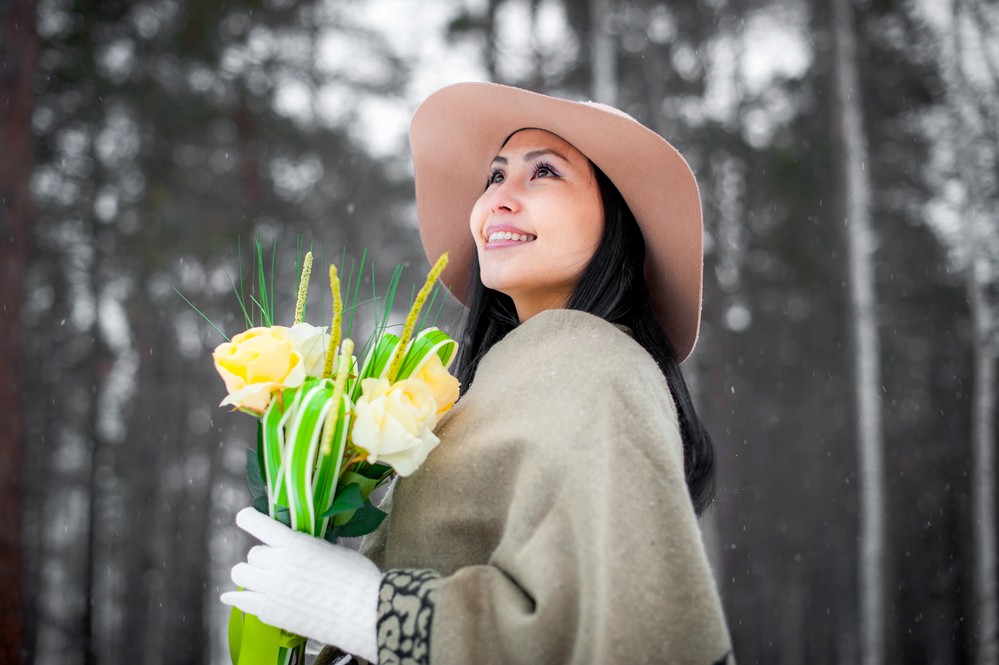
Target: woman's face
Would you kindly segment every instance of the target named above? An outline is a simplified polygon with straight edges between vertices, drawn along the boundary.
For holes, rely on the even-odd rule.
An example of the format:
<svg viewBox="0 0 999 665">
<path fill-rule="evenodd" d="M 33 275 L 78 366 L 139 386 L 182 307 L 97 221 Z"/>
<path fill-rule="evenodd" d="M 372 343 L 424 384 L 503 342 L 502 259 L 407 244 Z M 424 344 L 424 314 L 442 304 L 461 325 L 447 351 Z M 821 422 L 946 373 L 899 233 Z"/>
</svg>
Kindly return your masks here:
<svg viewBox="0 0 999 665">
<path fill-rule="evenodd" d="M 593 256 L 602 237 L 604 218 L 602 202 L 595 175 L 588 159 L 568 142 L 545 130 L 525 129 L 514 133 L 493 160 L 485 191 L 474 205 L 470 218 L 470 229 L 476 245 L 482 283 L 513 298 L 521 323 L 542 310 L 564 307 L 581 274 Z"/>
</svg>

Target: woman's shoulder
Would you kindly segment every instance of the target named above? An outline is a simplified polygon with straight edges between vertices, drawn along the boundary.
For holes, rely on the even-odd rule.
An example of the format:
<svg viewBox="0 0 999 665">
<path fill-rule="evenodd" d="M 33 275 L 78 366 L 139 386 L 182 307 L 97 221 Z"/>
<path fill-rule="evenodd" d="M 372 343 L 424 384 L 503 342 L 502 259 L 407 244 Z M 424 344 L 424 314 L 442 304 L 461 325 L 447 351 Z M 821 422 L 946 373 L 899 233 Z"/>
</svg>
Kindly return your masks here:
<svg viewBox="0 0 999 665">
<path fill-rule="evenodd" d="M 597 316 L 578 310 L 554 309 L 540 312 L 518 326 L 493 347 L 480 363 L 473 387 L 480 388 L 516 385 L 543 399 L 555 395 L 565 396 L 567 386 L 576 398 L 594 400 L 612 393 L 625 398 L 630 395 L 647 399 L 650 394 L 669 396 L 666 401 L 673 407 L 672 399 L 664 377 L 652 356 L 633 338 L 621 328 Z"/>
<path fill-rule="evenodd" d="M 536 314 L 506 335 L 494 348 L 502 355 L 511 352 L 536 355 L 555 350 L 562 352 L 555 357 L 589 356 L 591 360 L 595 354 L 610 359 L 632 360 L 645 364 L 655 364 L 650 355 L 634 339 L 626 326 L 616 325 L 585 311 L 566 309 L 549 309 Z"/>
<path fill-rule="evenodd" d="M 562 468 L 576 463 L 584 465 L 614 449 L 626 456 L 637 450 L 647 462 L 660 469 L 682 464 L 677 411 L 664 376 L 650 354 L 628 334 L 599 317 L 576 310 L 546 310 L 525 321 L 494 346 L 481 361 L 472 385 L 456 406 L 448 429 L 462 430 L 504 431 L 504 440 L 531 441 L 539 439 L 550 442 L 545 446 L 527 445 L 526 457 L 547 469 L 546 463 Z M 627 432 L 627 436 L 611 436 L 610 432 Z M 503 420 L 502 428 L 495 421 Z"/>
</svg>

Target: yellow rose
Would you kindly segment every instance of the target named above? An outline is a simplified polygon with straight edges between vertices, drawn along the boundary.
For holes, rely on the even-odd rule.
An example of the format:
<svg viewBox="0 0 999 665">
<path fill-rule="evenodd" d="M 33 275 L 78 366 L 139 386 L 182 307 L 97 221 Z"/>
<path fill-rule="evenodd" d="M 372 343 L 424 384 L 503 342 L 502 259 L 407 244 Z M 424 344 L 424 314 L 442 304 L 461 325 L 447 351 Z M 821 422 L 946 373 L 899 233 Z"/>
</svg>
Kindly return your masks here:
<svg viewBox="0 0 999 665">
<path fill-rule="evenodd" d="M 305 374 L 301 355 L 294 350 L 292 342 L 288 337 L 288 328 L 281 326 L 252 328 L 233 337 L 231 341 L 219 345 L 212 354 L 216 368 L 222 377 L 229 393 L 220 405 L 230 405 L 262 415 L 271 402 L 272 394 L 284 388 L 296 388 L 304 382 Z"/>
<path fill-rule="evenodd" d="M 428 454 L 440 441 L 431 431 L 436 423 L 436 404 L 424 381 L 405 379 L 392 384 L 385 378 L 369 378 L 362 380 L 362 393 L 355 405 L 355 418 L 351 434 L 354 445 L 366 451 L 368 463 L 382 462 L 391 465 L 401 477 L 410 475 L 422 464 Z"/>
<path fill-rule="evenodd" d="M 437 406 L 437 413 L 438 417 L 448 411 L 459 397 L 460 382 L 445 369 L 437 353 L 432 353 L 418 370 L 412 374 L 410 378 L 419 379 L 426 383 L 431 394 Z"/>
</svg>

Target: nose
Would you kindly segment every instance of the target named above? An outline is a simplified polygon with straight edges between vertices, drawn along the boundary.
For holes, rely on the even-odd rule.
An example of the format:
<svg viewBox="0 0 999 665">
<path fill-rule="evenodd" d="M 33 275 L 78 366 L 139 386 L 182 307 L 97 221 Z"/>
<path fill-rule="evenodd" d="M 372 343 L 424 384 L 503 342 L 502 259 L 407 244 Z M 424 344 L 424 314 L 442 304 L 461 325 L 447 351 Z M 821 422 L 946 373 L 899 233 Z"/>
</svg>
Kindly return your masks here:
<svg viewBox="0 0 999 665">
<path fill-rule="evenodd" d="M 511 179 L 503 182 L 493 185 L 489 192 L 489 209 L 491 213 L 510 212 L 517 212 L 520 208 L 519 195 Z"/>
</svg>

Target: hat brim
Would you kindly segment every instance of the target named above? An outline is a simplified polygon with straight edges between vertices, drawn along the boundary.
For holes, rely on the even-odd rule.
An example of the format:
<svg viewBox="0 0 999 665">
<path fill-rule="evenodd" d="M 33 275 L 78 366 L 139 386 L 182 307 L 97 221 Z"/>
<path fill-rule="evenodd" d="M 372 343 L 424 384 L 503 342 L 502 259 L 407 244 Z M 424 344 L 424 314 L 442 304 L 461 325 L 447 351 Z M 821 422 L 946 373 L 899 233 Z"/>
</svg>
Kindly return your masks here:
<svg viewBox="0 0 999 665">
<path fill-rule="evenodd" d="M 429 96 L 414 113 L 410 128 L 419 226 L 424 249 L 431 264 L 446 250 L 450 260 L 441 280 L 456 299 L 467 305 L 468 278 L 475 245 L 468 228 L 470 212 L 481 193 L 493 158 L 508 135 L 524 127 L 548 130 L 566 140 L 596 164 L 618 188 L 641 228 L 646 245 L 645 276 L 655 313 L 679 361 L 687 359 L 696 341 L 700 321 L 703 263 L 703 233 L 701 204 L 695 177 L 685 160 L 670 143 L 623 112 L 603 105 L 565 100 L 499 84 L 470 82 L 447 86 Z"/>
</svg>

